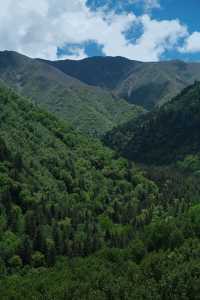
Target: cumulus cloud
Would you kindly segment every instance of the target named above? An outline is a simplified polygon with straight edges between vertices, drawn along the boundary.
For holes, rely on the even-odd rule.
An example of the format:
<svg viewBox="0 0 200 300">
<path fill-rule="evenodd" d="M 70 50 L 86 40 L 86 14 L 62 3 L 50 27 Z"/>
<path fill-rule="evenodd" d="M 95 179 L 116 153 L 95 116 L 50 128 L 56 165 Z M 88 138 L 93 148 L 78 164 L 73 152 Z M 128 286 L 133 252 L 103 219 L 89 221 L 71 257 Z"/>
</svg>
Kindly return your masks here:
<svg viewBox="0 0 200 300">
<path fill-rule="evenodd" d="M 181 46 L 179 49 L 180 52 L 185 53 L 191 53 L 200 52 L 200 32 L 195 32 L 193 33 L 186 39 L 184 44 L 182 48 Z"/>
<path fill-rule="evenodd" d="M 0 19 L 0 50 L 15 50 L 32 57 L 39 57 L 49 59 L 58 59 L 57 52 L 59 48 L 66 47 L 66 44 L 71 44 L 80 45 L 90 41 L 93 41 L 102 46 L 102 50 L 105 55 L 110 55 L 115 56 L 119 55 L 134 59 L 146 61 L 150 60 L 155 61 L 159 60 L 163 53 L 167 50 L 176 46 L 179 40 L 187 35 L 187 28 L 181 24 L 178 20 L 162 21 L 153 20 L 149 15 L 137 16 L 133 13 L 107 11 L 99 9 L 94 11 L 87 6 L 86 0 L 17 0 L 8 0 L 1 2 Z M 142 29 L 142 34 L 136 41 L 132 42 L 127 39 L 126 32 L 139 25 Z M 69 58 L 78 59 L 87 57 L 83 46 L 77 47 L 70 49 L 70 54 Z M 160 4 L 155 0 L 139 0 L 150 6 L 155 6 Z"/>
<path fill-rule="evenodd" d="M 57 59 L 57 47 L 62 48 L 66 43 L 71 44 L 80 44 L 91 40 L 105 44 L 109 38 L 116 44 L 115 38 L 123 39 L 123 32 L 128 29 L 136 17 L 132 14 L 127 15 L 123 14 L 118 15 L 112 12 L 108 14 L 100 10 L 94 12 L 89 9 L 86 4 L 86 0 L 34 0 L 7 0 L 1 4 L 0 17 L 0 50 L 8 49 L 9 50 L 15 50 L 26 54 L 32 57 L 39 57 L 53 59 Z M 75 53 L 77 57 L 84 56 L 83 51 L 76 49 Z"/>
<path fill-rule="evenodd" d="M 147 14 L 143 16 L 138 18 L 136 22 L 139 22 L 143 28 L 143 34 L 136 40 L 134 44 L 125 42 L 125 40 L 120 43 L 117 48 L 112 47 L 112 54 L 117 55 L 121 52 L 126 56 L 137 60 L 148 61 L 158 61 L 162 54 L 167 50 L 169 50 L 176 46 L 181 38 L 187 36 L 187 28 L 181 24 L 178 20 L 166 21 L 167 20 L 161 21 L 152 20 Z M 111 50 L 106 47 L 111 46 L 113 45 L 104 45 L 105 52 L 110 52 Z"/>
</svg>

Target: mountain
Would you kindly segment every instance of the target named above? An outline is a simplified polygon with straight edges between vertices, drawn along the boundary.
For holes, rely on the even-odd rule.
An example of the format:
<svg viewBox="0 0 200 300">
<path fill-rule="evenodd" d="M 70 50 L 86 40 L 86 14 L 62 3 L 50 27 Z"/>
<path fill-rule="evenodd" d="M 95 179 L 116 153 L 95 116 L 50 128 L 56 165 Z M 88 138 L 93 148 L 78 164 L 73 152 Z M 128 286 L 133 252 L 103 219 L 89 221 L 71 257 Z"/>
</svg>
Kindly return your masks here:
<svg viewBox="0 0 200 300">
<path fill-rule="evenodd" d="M 132 61 L 128 59 L 121 57 L 93 57 L 80 60 L 68 60 L 48 61 L 44 61 L 65 73 L 86 83 L 90 85 L 97 86 L 113 90 L 124 80 L 133 69 L 133 65 L 137 66 L 141 63 Z"/>
<path fill-rule="evenodd" d="M 143 111 L 141 108 L 129 104 L 124 100 L 113 95 L 109 91 L 105 91 L 100 88 L 87 85 L 55 68 L 41 61 L 29 58 L 14 52 L 5 51 L 0 53 L 0 79 L 23 95 L 31 98 L 34 102 L 60 117 L 71 122 L 71 124 L 82 132 L 98 136 L 133 117 L 135 117 Z"/>
<path fill-rule="evenodd" d="M 100 299 L 98 300 L 117 299 L 160 300 L 199 299 L 199 288 L 200 268 L 199 259 L 200 243 L 199 238 L 200 220 L 199 216 L 200 208 L 199 202 L 200 192 L 199 178 L 178 173 L 171 170 L 159 169 L 152 170 L 150 175 L 146 175 L 133 164 L 102 145 L 101 142 L 82 135 L 65 122 L 33 105 L 31 101 L 23 98 L 0 83 L 0 299 L 5 300 L 50 299 L 61 300 Z M 196 93 L 194 89 L 187 93 Z M 191 104 L 191 110 L 197 108 Z M 156 178 L 156 182 L 148 177 Z"/>
<path fill-rule="evenodd" d="M 142 110 L 118 98 L 113 92 L 105 91 L 100 87 L 91 86 L 76 79 L 46 62 L 31 59 L 13 52 L 0 53 L 0 118 L 0 299 L 5 300 L 53 300 L 106 300 L 110 299 L 167 300 L 198 300 L 200 293 L 200 265 L 199 261 L 200 245 L 200 186 L 199 182 L 200 166 L 200 83 L 198 82 L 186 88 L 172 100 L 144 114 Z M 103 145 L 101 141 L 84 133 L 99 135 L 116 125 L 105 139 L 107 145 L 116 149 L 118 153 Z M 129 67 L 126 60 L 119 58 L 124 68 L 124 75 Z M 128 122 L 117 127 L 122 120 L 126 114 L 131 118 Z M 111 87 L 120 75 L 116 69 L 113 83 L 110 78 Z M 131 160 L 141 163 L 140 167 Z M 110 117 L 112 124 L 108 123 Z M 128 158 L 123 158 L 119 153 Z"/>
<path fill-rule="evenodd" d="M 175 96 L 184 88 L 189 85 L 193 84 L 195 80 L 200 80 L 200 63 L 187 63 L 180 60 L 159 62 L 142 62 L 134 61 L 121 57 L 93 57 L 78 61 L 67 60 L 50 62 L 52 61 L 46 61 L 51 65 L 64 72 L 64 73 L 74 77 L 90 85 L 102 87 L 112 91 L 116 95 L 125 99 L 130 103 L 142 106 L 146 109 L 150 110 L 156 106 L 165 103 Z"/>
<path fill-rule="evenodd" d="M 139 162 L 151 164 L 168 164 L 183 159 L 187 155 L 200 153 L 200 83 L 196 82 L 195 84 L 190 86 L 185 89 L 176 97 L 171 101 L 160 108 L 153 111 L 140 118 L 136 123 L 134 120 L 113 130 L 112 132 L 107 134 L 105 140 L 108 145 L 116 149 L 127 158 L 135 160 Z"/>
</svg>

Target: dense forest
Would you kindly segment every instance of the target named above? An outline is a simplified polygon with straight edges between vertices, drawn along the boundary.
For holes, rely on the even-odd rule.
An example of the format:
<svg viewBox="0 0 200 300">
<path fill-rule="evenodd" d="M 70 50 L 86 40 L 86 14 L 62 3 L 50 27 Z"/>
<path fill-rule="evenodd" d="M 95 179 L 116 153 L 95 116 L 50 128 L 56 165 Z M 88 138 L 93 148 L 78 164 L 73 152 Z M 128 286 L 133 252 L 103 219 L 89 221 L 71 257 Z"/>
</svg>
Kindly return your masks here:
<svg viewBox="0 0 200 300">
<path fill-rule="evenodd" d="M 106 147 L 100 141 L 82 135 L 68 124 L 33 104 L 2 84 L 0 90 L 0 271 L 0 298 L 4 300 L 49 299 L 59 300 L 72 299 L 102 299 L 173 300 L 199 299 L 200 289 L 200 265 L 199 261 L 200 251 L 200 192 L 198 162 L 198 156 L 188 155 L 174 165 L 162 167 L 139 166 Z M 191 104 L 186 107 L 195 114 L 198 103 L 199 88 L 198 84 L 186 90 L 168 105 L 174 114 L 174 103 L 180 98 L 186 99 L 190 94 Z"/>
<path fill-rule="evenodd" d="M 173 164 L 179 161 L 185 160 L 185 165 L 189 166 L 195 163 L 197 168 L 199 163 L 200 135 L 200 84 L 198 81 L 186 88 L 176 97 L 171 101 L 160 108 L 154 110 L 140 117 L 114 129 L 105 136 L 105 140 L 106 144 L 113 148 L 129 159 L 142 163 L 153 165 L 164 165 Z"/>
<path fill-rule="evenodd" d="M 142 175 L 135 166 L 129 163 L 124 159 L 117 159 L 112 151 L 103 147 L 98 141 L 93 141 L 83 137 L 77 133 L 71 128 L 47 113 L 38 110 L 12 92 L 1 88 L 0 116 L 1 120 L 1 189 L 2 211 L 2 232 L 8 229 L 15 232 L 14 241 L 22 247 L 20 256 L 23 262 L 29 263 L 34 250 L 41 251 L 45 256 L 47 262 L 51 264 L 51 250 L 53 254 L 86 255 L 105 245 L 114 246 L 122 246 L 126 244 L 132 234 L 132 228 L 129 224 L 136 223 L 136 214 L 130 219 L 126 213 L 131 210 L 141 213 L 146 204 L 155 200 L 158 192 L 156 185 Z M 30 253 L 25 252 L 29 249 L 24 249 L 23 242 L 30 247 Z M 10 255 L 5 253 L 6 262 L 11 259 Z M 146 191 L 146 197 L 140 189 L 142 185 Z M 144 197 L 144 203 L 138 203 L 140 198 Z M 20 240 L 16 237 L 19 233 Z M 50 253 L 48 258 L 48 246 Z M 113 239 L 109 238 L 113 235 Z"/>
</svg>

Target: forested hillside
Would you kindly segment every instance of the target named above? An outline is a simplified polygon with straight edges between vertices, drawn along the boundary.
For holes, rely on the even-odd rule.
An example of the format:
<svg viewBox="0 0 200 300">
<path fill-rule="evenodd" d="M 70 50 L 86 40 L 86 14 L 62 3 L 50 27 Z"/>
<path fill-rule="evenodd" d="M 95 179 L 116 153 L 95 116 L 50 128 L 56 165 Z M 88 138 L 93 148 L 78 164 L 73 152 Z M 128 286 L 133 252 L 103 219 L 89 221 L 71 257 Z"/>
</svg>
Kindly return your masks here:
<svg viewBox="0 0 200 300">
<path fill-rule="evenodd" d="M 30 255 L 34 249 L 42 252 L 48 261 L 48 247 L 55 245 L 54 249 L 49 249 L 57 254 L 85 255 L 107 244 L 122 246 L 128 242 L 132 231 L 130 224 L 136 221 L 136 215 L 129 218 L 126 211 L 135 206 L 135 187 L 140 184 L 144 184 L 149 192 L 146 201 L 153 201 L 157 194 L 157 188 L 152 182 L 145 179 L 136 168 L 123 159 L 114 159 L 114 152 L 103 147 L 98 141 L 90 141 L 80 135 L 52 116 L 35 108 L 12 92 L 1 88 L 0 105 L 1 165 L 1 195 L 3 207 L 2 216 L 2 232 L 7 229 L 16 232 L 13 238 L 15 242 L 22 246 L 25 237 L 24 243 L 32 244 Z M 21 251 L 21 259 L 25 262 L 30 262 L 31 257 L 25 257 Z M 5 253 L 5 259 L 11 259 L 9 253 Z M 142 210 L 142 203 L 140 203 L 138 209 Z M 108 237 L 113 234 L 113 240 Z"/>
<path fill-rule="evenodd" d="M 45 61 L 63 72 L 88 84 L 105 88 L 112 91 L 114 94 L 126 99 L 128 102 L 142 106 L 148 110 L 152 110 L 155 106 L 159 106 L 175 97 L 181 90 L 189 85 L 193 84 L 195 80 L 200 80 L 200 63 L 187 63 L 180 60 L 155 62 L 142 62 L 134 61 L 121 57 L 93 57 L 78 61 L 67 60 L 51 62 L 53 61 Z"/>
<path fill-rule="evenodd" d="M 196 82 L 195 84 L 186 88 L 176 97 L 173 100 L 162 107 L 151 112 L 142 117 L 136 122 L 133 120 L 122 126 L 114 129 L 113 131 L 106 136 L 105 140 L 107 144 L 117 150 L 123 155 L 128 158 L 142 163 L 146 163 L 154 165 L 165 164 L 172 164 L 180 160 L 186 159 L 185 163 L 191 168 L 198 170 L 200 166 L 199 161 L 198 154 L 200 150 L 200 83 Z"/>
<path fill-rule="evenodd" d="M 180 172 L 172 169 L 147 169 L 143 172 L 131 162 L 119 157 L 116 153 L 104 147 L 100 142 L 82 136 L 69 126 L 52 115 L 37 108 L 29 101 L 20 97 L 14 92 L 1 85 L 0 92 L 0 255 L 0 295 L 2 300 L 51 299 L 61 300 L 72 299 L 142 299 L 163 299 L 190 300 L 198 299 L 200 270 L 199 259 L 200 252 L 199 231 L 200 226 L 199 209 L 200 186 L 198 177 L 188 174 L 183 177 Z"/>
<path fill-rule="evenodd" d="M 5 83 L 13 88 L 21 94 L 30 97 L 34 103 L 36 103 L 49 111 L 54 113 L 59 117 L 70 122 L 74 127 L 82 132 L 95 136 L 98 136 L 112 129 L 113 127 L 125 122 L 143 112 L 142 108 L 129 104 L 124 100 L 112 95 L 113 94 L 100 88 L 92 87 L 78 80 L 67 75 L 56 68 L 38 60 L 31 59 L 15 52 L 6 51 L 0 53 L 0 77 Z"/>
</svg>

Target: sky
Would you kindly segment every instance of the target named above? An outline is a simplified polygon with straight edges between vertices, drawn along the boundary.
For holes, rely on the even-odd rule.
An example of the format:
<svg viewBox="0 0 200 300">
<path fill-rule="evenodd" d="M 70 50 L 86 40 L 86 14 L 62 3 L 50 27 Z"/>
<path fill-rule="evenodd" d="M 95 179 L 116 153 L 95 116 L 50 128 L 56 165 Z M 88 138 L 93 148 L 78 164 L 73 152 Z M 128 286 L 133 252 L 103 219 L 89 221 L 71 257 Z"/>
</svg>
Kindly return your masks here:
<svg viewBox="0 0 200 300">
<path fill-rule="evenodd" d="M 146 61 L 155 61 L 175 59 L 181 59 L 187 61 L 200 61 L 200 0 L 33 0 L 6 0 L 1 3 L 0 18 L 0 51 L 9 50 L 16 51 L 31 57 L 38 57 L 51 60 L 62 59 L 81 59 L 92 56 L 123 56 L 133 60 Z"/>
</svg>

